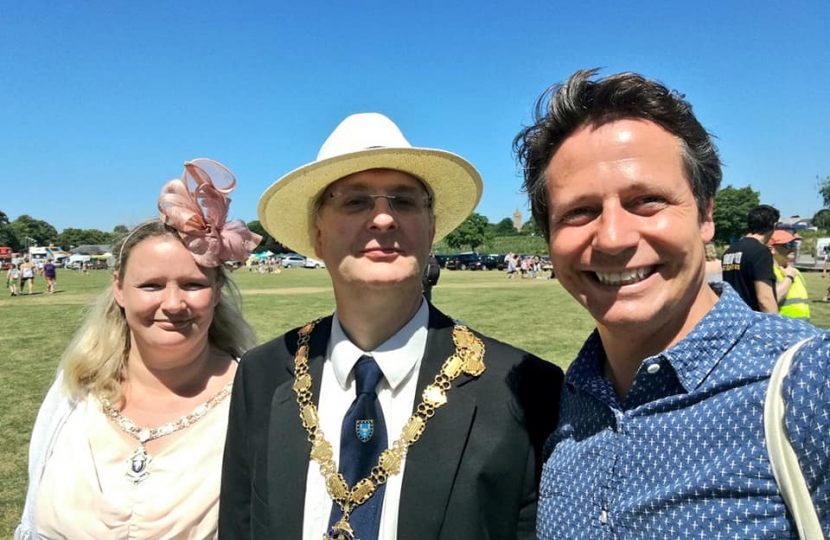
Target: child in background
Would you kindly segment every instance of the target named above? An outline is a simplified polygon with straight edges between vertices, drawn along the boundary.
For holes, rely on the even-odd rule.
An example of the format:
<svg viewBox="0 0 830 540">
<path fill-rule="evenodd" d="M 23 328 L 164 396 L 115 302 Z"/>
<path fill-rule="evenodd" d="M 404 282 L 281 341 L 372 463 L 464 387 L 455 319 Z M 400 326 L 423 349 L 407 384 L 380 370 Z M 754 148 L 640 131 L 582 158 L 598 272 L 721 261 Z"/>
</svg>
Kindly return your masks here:
<svg viewBox="0 0 830 540">
<path fill-rule="evenodd" d="M 20 270 L 16 264 L 12 264 L 7 273 L 7 286 L 10 290 L 11 296 L 16 296 L 20 294 L 20 290 L 19 286 L 20 280 Z"/>
</svg>

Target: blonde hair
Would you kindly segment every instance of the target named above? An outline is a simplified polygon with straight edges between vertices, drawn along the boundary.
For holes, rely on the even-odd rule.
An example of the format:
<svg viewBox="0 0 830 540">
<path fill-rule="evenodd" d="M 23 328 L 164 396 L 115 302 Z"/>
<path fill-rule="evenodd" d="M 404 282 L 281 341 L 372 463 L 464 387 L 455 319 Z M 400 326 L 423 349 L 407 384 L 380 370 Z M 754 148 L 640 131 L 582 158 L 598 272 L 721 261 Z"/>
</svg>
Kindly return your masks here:
<svg viewBox="0 0 830 540">
<path fill-rule="evenodd" d="M 59 364 L 59 372 L 63 372 L 64 388 L 70 396 L 80 396 L 91 393 L 103 400 L 116 404 L 122 397 L 121 383 L 126 379 L 127 361 L 130 349 L 130 331 L 122 308 L 116 302 L 110 285 L 99 296 L 88 312 L 83 323 L 64 352 Z M 219 293 L 219 298 L 208 333 L 208 341 L 210 345 L 237 358 L 257 343 L 254 331 L 243 317 L 241 309 L 241 296 L 237 287 L 228 277 L 224 268 L 220 266 L 209 270 L 214 271 Z M 149 238 L 168 236 L 180 240 L 176 231 L 157 219 L 139 225 L 127 234 L 114 246 L 113 253 L 118 254 L 114 269 L 120 279 L 124 278 L 125 269 L 132 249 L 141 242 Z"/>
<path fill-rule="evenodd" d="M 711 261 L 718 260 L 718 258 L 715 246 L 713 243 L 705 243 L 705 257 L 707 261 Z"/>
</svg>

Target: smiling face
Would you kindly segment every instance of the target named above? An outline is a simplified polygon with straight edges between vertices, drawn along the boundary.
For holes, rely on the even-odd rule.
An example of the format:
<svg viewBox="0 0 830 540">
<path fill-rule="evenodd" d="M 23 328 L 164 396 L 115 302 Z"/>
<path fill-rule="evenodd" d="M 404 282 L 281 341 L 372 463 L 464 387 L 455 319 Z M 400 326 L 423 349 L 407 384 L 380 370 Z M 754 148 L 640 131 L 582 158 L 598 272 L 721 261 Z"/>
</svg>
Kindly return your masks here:
<svg viewBox="0 0 830 540">
<path fill-rule="evenodd" d="M 590 312 L 602 332 L 617 332 L 659 336 L 672 342 L 679 340 L 711 309 L 717 298 L 706 285 L 704 277 L 705 245 L 714 235 L 711 204 L 702 222 L 689 182 L 685 177 L 680 144 L 676 138 L 656 124 L 647 121 L 626 119 L 608 123 L 598 127 L 584 126 L 568 138 L 555 153 L 545 171 L 548 192 L 550 235 L 549 246 L 552 263 L 562 286 Z"/>
<path fill-rule="evenodd" d="M 133 246 L 121 280 L 116 273 L 113 283 L 113 291 L 116 302 L 123 308 L 131 336 L 131 344 L 153 355 L 141 354 L 146 362 L 179 354 L 185 355 L 203 350 L 208 341 L 208 331 L 213 319 L 214 309 L 219 299 L 219 288 L 214 271 L 197 265 L 190 253 L 178 239 L 168 235 L 147 238 Z"/>
<path fill-rule="evenodd" d="M 398 171 L 382 169 L 374 169 L 353 174 L 337 181 L 325 190 L 317 217 L 315 248 L 317 257 L 325 262 L 336 291 L 346 285 L 381 287 L 408 285 L 416 294 L 420 294 L 421 272 L 426 262 L 434 235 L 434 226 L 424 186 L 414 177 Z M 396 198 L 375 197 L 371 208 L 365 208 L 366 195 L 390 195 Z"/>
</svg>

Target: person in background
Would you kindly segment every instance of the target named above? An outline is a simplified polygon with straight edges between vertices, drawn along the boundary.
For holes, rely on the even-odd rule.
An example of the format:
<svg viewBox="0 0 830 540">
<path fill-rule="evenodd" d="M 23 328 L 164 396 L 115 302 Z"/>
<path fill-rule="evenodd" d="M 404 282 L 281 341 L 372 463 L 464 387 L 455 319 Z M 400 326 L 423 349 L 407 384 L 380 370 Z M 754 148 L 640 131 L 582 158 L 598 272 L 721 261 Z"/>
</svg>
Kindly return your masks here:
<svg viewBox="0 0 830 540">
<path fill-rule="evenodd" d="M 506 275 L 507 279 L 513 279 L 517 272 L 517 264 L 516 255 L 511 251 L 505 256 L 506 270 Z"/>
<path fill-rule="evenodd" d="M 797 320 L 752 311 L 727 283 L 706 283 L 704 245 L 714 237 L 713 204 L 722 176 L 720 160 L 712 139 L 682 96 L 658 82 L 630 72 L 595 78 L 596 70 L 582 70 L 546 91 L 538 101 L 533 123 L 514 139 L 534 220 L 547 240 L 559 282 L 589 313 L 597 325 L 567 370 L 558 425 L 548 442 L 541 484 L 537 531 L 539 539 L 794 538 L 798 532 L 773 475 L 765 441 L 764 402 L 771 371 L 784 350 L 811 337 L 796 353 L 783 387 L 783 421 L 798 461 L 794 475 L 802 474 L 825 534 L 830 536 L 830 432 L 827 414 L 830 409 L 830 334 Z"/>
<path fill-rule="evenodd" d="M 11 296 L 17 296 L 21 293 L 20 286 L 20 271 L 17 264 L 12 263 L 7 272 L 7 285 L 10 291 Z"/>
<path fill-rule="evenodd" d="M 771 250 L 774 261 L 774 270 L 776 277 L 776 293 L 778 301 L 780 315 L 803 320 L 810 323 L 810 313 L 809 300 L 805 281 L 799 270 L 794 265 L 798 237 L 782 230 L 776 230 L 771 236 L 767 243 Z"/>
<path fill-rule="evenodd" d="M 538 256 L 529 256 L 527 260 L 528 271 L 530 279 L 535 279 L 537 273 L 539 262 Z"/>
<path fill-rule="evenodd" d="M 285 175 L 266 191 L 259 202 L 259 220 L 276 241 L 300 253 L 313 253 L 325 263 L 333 284 L 336 313 L 317 319 L 247 353 L 240 364 L 232 396 L 220 502 L 219 539 L 358 539 L 365 540 L 428 539 L 432 540 L 533 539 L 541 446 L 556 420 L 561 370 L 529 353 L 487 337 L 457 323 L 423 299 L 422 274 L 432 245 L 463 222 L 481 198 L 481 175 L 465 159 L 444 150 L 412 147 L 392 120 L 376 112 L 348 116 L 323 143 L 316 161 Z"/>
<path fill-rule="evenodd" d="M 28 293 L 29 295 L 33 294 L 34 281 L 35 277 L 35 265 L 31 263 L 29 257 L 24 257 L 24 262 L 20 264 L 21 281 L 20 286 L 21 295 L 25 284 L 28 286 Z"/>
<path fill-rule="evenodd" d="M 436 286 L 439 280 L 441 268 L 439 262 L 432 251 L 428 258 L 426 266 L 423 275 L 423 294 L 427 301 L 431 302 L 431 292 L 433 287 Z"/>
<path fill-rule="evenodd" d="M 706 260 L 705 267 L 706 281 L 710 283 L 723 281 L 722 264 L 718 257 L 714 243 L 708 242 L 705 246 L 705 254 Z"/>
<path fill-rule="evenodd" d="M 53 294 L 55 290 L 56 274 L 56 267 L 52 261 L 48 259 L 43 266 L 43 274 L 47 284 L 47 294 Z"/>
<path fill-rule="evenodd" d="M 779 211 L 768 205 L 759 205 L 749 211 L 747 218 L 748 233 L 725 251 L 722 260 L 723 278 L 753 310 L 769 313 L 778 313 L 778 305 L 774 286 L 776 281 L 773 269 L 772 257 L 768 248 L 765 244 L 774 230 L 780 216 Z"/>
<path fill-rule="evenodd" d="M 159 201 L 160 217 L 135 227 L 114 246 L 115 266 L 111 285 L 101 294 L 59 362 L 57 376 L 38 413 L 29 449 L 29 483 L 23 515 L 13 537 L 17 540 L 81 538 L 212 539 L 216 537 L 221 463 L 230 394 L 239 356 L 256 343 L 254 333 L 241 314 L 239 293 L 224 271 L 224 260 L 244 260 L 261 239 L 239 221 L 227 221 L 228 196 L 236 181 L 231 172 L 212 160 L 199 159 L 186 163 L 183 178 L 166 183 Z"/>
</svg>

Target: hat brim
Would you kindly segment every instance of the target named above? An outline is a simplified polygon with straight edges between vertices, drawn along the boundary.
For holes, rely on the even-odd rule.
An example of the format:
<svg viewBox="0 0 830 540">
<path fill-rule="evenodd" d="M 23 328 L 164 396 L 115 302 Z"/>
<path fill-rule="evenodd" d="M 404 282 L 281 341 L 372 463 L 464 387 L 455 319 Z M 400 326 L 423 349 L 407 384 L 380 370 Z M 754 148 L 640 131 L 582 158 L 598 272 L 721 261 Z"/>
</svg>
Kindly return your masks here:
<svg viewBox="0 0 830 540">
<path fill-rule="evenodd" d="M 258 212 L 260 223 L 276 241 L 303 255 L 310 256 L 315 254 L 313 234 L 314 204 L 320 193 L 329 185 L 346 176 L 371 169 L 390 169 L 407 173 L 422 181 L 432 193 L 435 219 L 435 243 L 463 222 L 476 207 L 481 197 L 483 186 L 479 173 L 471 164 L 459 156 L 442 150 L 422 148 L 374 148 L 346 154 L 305 165 L 283 176 L 265 191 L 259 201 Z"/>
</svg>

